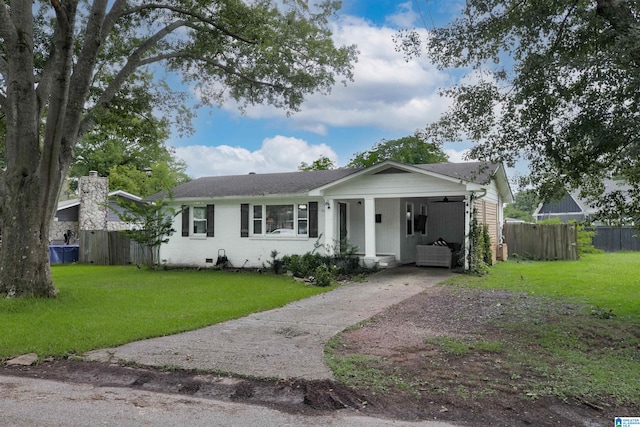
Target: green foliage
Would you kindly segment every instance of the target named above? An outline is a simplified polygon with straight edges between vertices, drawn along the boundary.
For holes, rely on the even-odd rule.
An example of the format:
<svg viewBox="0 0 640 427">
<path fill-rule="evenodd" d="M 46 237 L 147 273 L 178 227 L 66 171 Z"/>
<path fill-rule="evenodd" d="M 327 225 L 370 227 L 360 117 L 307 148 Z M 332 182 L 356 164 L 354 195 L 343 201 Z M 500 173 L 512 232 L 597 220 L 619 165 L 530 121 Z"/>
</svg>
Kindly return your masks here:
<svg viewBox="0 0 640 427">
<path fill-rule="evenodd" d="M 305 162 L 301 162 L 298 168 L 299 170 L 303 171 L 322 170 L 326 170 L 335 169 L 336 165 L 334 161 L 323 155 L 319 158 L 314 161 L 310 165 Z"/>
<path fill-rule="evenodd" d="M 505 206 L 504 211 L 504 216 L 508 218 L 514 218 L 523 220 L 527 222 L 534 222 L 533 213 L 539 204 L 539 198 L 533 189 L 528 189 L 515 193 L 514 202 Z"/>
<path fill-rule="evenodd" d="M 356 254 L 357 248 L 345 240 L 341 244 L 336 242 L 333 246 L 325 245 L 325 253 L 330 255 L 321 255 L 315 251 L 306 253 L 302 255 L 297 254 L 284 256 L 282 260 L 284 268 L 292 273 L 295 277 L 304 278 L 314 277 L 313 283 L 319 286 L 329 286 L 338 275 L 351 276 L 368 271 L 368 269 L 360 265 L 360 259 Z"/>
<path fill-rule="evenodd" d="M 139 71 L 130 80 L 124 83 L 118 94 L 111 103 L 109 109 L 101 109 L 94 112 L 93 117 L 96 125 L 80 138 L 75 149 L 75 159 L 68 176 L 74 177 L 87 176 L 90 171 L 97 171 L 100 176 L 110 177 L 110 190 L 122 190 L 141 196 L 148 196 L 166 188 L 171 188 L 189 179 L 185 172 L 186 165 L 176 159 L 172 151 L 164 144 L 170 135 L 171 122 L 169 118 L 180 116 L 175 120 L 183 126 L 189 127 L 192 112 L 176 106 L 177 99 L 170 101 L 163 91 L 163 86 L 155 84 L 151 73 Z M 102 90 L 96 89 L 89 93 L 93 103 L 103 94 Z M 156 117 L 159 110 L 163 114 L 161 119 Z M 127 179 L 122 179 L 118 182 L 119 175 L 125 175 Z M 104 78 L 108 78 L 105 74 L 99 74 Z M 178 99 L 182 95 L 174 94 Z"/>
<path fill-rule="evenodd" d="M 303 278 L 315 275 L 317 268 L 325 263 L 324 257 L 318 253 L 308 252 L 300 256 L 296 254 L 283 257 L 283 261 L 286 269 L 292 272 L 295 277 Z"/>
<path fill-rule="evenodd" d="M 334 277 L 333 271 L 325 264 L 321 264 L 316 268 L 315 273 L 315 278 L 314 285 L 322 287 L 326 287 L 331 285 Z"/>
<path fill-rule="evenodd" d="M 588 254 L 593 254 L 604 253 L 604 251 L 600 249 L 595 248 L 593 244 L 593 239 L 597 233 L 592 230 L 588 230 L 584 224 L 576 224 L 577 228 L 577 237 L 578 253 L 579 255 Z"/>
<path fill-rule="evenodd" d="M 157 261 L 159 248 L 162 243 L 168 242 L 169 238 L 175 231 L 172 227 L 173 219 L 177 213 L 169 205 L 166 199 L 159 199 L 152 203 L 145 203 L 130 201 L 123 198 L 116 197 L 115 200 L 117 204 L 121 209 L 115 211 L 121 222 L 128 223 L 134 225 L 132 229 L 120 231 L 122 233 L 147 249 L 144 253 L 145 264 L 151 269 Z"/>
<path fill-rule="evenodd" d="M 485 265 L 489 266 L 493 264 L 493 253 L 492 242 L 489 231 L 489 228 L 487 224 L 482 224 L 482 232 L 483 236 L 482 240 L 483 244 L 483 261 Z"/>
<path fill-rule="evenodd" d="M 570 2 L 543 0 L 524 2 L 517 0 L 469 0 L 464 3 L 461 17 L 431 32 L 424 43 L 415 31 L 402 31 L 396 37 L 397 46 L 410 58 L 424 52 L 440 68 L 458 68 L 468 73 L 457 85 L 442 92 L 454 100 L 449 111 L 435 124 L 424 130 L 424 137 L 437 142 L 460 140 L 476 142 L 468 155 L 472 158 L 503 161 L 510 165 L 519 160 L 528 160 L 530 173 L 520 177 L 522 184 L 529 184 L 546 200 L 566 190 L 579 188 L 601 207 L 635 218 L 640 210 L 640 169 L 638 129 L 640 108 L 640 39 L 638 35 L 640 2 L 610 0 Z M 627 195 L 623 189 L 603 198 L 602 179 L 623 175 L 633 187 Z"/>
<path fill-rule="evenodd" d="M 468 254 L 469 260 L 469 266 L 468 273 L 479 275 L 485 275 L 488 271 L 488 267 L 491 263 L 486 263 L 487 256 L 486 254 L 487 246 L 485 242 L 485 226 L 484 226 L 478 222 L 475 207 L 473 210 L 473 215 L 470 224 L 470 253 Z M 490 252 L 490 237 L 489 239 L 489 250 Z M 488 238 L 488 229 L 486 234 Z M 491 256 L 489 252 L 489 258 Z"/>
<path fill-rule="evenodd" d="M 278 259 L 279 252 L 276 250 L 272 250 L 270 254 L 271 259 L 266 262 L 265 268 L 267 268 L 271 270 L 274 274 L 280 274 L 285 264 L 283 260 L 282 259 Z"/>
<path fill-rule="evenodd" d="M 166 335 L 192 330 L 285 305 L 289 302 L 321 293 L 331 289 L 306 286 L 283 276 L 204 270 L 150 270 L 131 267 L 115 267 L 84 265 L 61 265 L 51 268 L 60 293 L 56 299 L 0 299 L 0 322 L 2 329 L 0 336 L 0 360 L 35 351 L 40 357 L 53 356 L 62 357 L 72 353 L 81 354 L 92 349 L 113 347 L 137 340 Z"/>
<path fill-rule="evenodd" d="M 392 160 L 403 163 L 410 164 L 422 164 L 444 162 L 448 161 L 448 157 L 438 145 L 424 140 L 417 136 L 408 136 L 394 140 L 383 140 L 374 145 L 370 151 L 356 153 L 346 166 L 356 168 L 365 168 L 387 160 Z"/>
</svg>

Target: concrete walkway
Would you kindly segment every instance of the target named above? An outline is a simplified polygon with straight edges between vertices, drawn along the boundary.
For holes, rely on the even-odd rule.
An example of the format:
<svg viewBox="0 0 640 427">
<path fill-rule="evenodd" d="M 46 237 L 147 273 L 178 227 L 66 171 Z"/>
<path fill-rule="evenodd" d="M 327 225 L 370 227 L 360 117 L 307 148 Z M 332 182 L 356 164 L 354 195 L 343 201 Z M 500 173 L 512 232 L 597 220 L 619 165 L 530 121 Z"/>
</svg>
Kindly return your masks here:
<svg viewBox="0 0 640 427">
<path fill-rule="evenodd" d="M 331 337 L 343 330 L 382 311 L 388 307 L 402 301 L 451 276 L 450 270 L 422 268 L 405 266 L 381 271 L 368 277 L 367 282 L 347 284 L 327 293 L 291 303 L 281 308 L 259 313 L 190 332 L 130 343 L 116 348 L 103 349 L 86 353 L 84 359 L 104 362 L 127 361 L 149 366 L 172 366 L 188 369 L 213 370 L 258 377 L 275 378 L 333 379 L 333 375 L 324 362 L 324 346 Z"/>
</svg>

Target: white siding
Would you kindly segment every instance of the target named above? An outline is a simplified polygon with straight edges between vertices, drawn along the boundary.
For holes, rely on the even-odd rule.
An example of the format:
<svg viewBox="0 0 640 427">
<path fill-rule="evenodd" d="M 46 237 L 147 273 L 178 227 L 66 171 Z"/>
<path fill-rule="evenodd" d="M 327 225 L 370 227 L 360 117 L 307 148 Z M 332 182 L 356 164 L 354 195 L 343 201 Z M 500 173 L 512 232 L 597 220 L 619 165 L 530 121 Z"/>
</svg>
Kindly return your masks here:
<svg viewBox="0 0 640 427">
<path fill-rule="evenodd" d="M 319 239 L 296 235 L 290 236 L 283 235 L 271 236 L 252 236 L 245 238 L 240 237 L 240 203 L 261 204 L 288 204 L 307 203 L 311 201 L 318 201 L 318 212 L 319 234 L 323 232 L 324 216 L 325 207 L 322 201 L 315 198 L 293 199 L 262 199 L 242 200 L 211 201 L 207 203 L 215 205 L 215 220 L 214 237 L 182 237 L 181 232 L 181 214 L 174 217 L 173 228 L 177 231 L 170 238 L 168 243 L 162 245 L 160 252 L 160 261 L 169 265 L 198 266 L 202 267 L 215 265 L 219 250 L 223 250 L 233 267 L 262 267 L 266 262 L 271 260 L 271 251 L 278 250 L 280 259 L 283 255 L 300 254 L 313 251 L 315 243 Z M 211 259 L 213 263 L 206 263 L 207 259 Z M 319 243 L 324 243 L 322 235 Z M 204 201 L 198 206 L 207 205 Z"/>
<path fill-rule="evenodd" d="M 360 198 L 367 195 L 371 195 L 377 198 L 404 197 L 420 196 L 425 197 L 430 195 L 437 196 L 441 196 L 448 193 L 458 194 L 466 188 L 459 183 L 447 181 L 426 175 L 414 173 L 392 173 L 394 174 L 364 175 L 331 188 L 326 191 L 327 196 L 339 198 Z"/>
</svg>

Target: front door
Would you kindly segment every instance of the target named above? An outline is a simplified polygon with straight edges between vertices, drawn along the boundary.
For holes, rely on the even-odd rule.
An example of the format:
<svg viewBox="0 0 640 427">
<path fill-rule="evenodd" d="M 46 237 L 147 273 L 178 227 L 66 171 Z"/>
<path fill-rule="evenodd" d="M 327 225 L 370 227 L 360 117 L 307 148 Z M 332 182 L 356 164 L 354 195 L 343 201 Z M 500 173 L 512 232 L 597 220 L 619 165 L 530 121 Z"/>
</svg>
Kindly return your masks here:
<svg viewBox="0 0 640 427">
<path fill-rule="evenodd" d="M 347 247 L 347 203 L 338 203 L 339 209 L 339 241 L 340 249 L 339 247 L 340 252 L 346 251 Z"/>
</svg>

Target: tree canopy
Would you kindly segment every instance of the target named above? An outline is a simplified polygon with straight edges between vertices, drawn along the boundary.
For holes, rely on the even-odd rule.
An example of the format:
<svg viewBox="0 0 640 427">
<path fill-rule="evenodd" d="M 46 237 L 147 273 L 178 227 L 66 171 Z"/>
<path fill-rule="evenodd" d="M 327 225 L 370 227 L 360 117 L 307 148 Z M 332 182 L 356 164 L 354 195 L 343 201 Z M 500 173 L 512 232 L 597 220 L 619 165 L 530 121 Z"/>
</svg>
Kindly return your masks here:
<svg viewBox="0 0 640 427">
<path fill-rule="evenodd" d="M 305 171 L 320 170 L 324 170 L 335 169 L 336 165 L 334 161 L 323 155 L 315 160 L 310 164 L 305 163 L 307 162 L 301 162 L 297 170 Z"/>
<path fill-rule="evenodd" d="M 416 31 L 401 31 L 396 39 L 397 45 L 409 57 L 425 53 L 441 69 L 459 68 L 468 74 L 455 86 L 442 91 L 454 100 L 451 109 L 434 125 L 426 127 L 425 136 L 435 141 L 470 140 L 476 143 L 469 153 L 472 158 L 502 161 L 512 166 L 518 159 L 528 161 L 531 175 L 524 176 L 522 184 L 531 184 L 542 197 L 556 197 L 566 186 L 570 189 L 579 188 L 603 205 L 615 202 L 620 211 L 638 212 L 640 172 L 639 151 L 640 97 L 640 8 L 637 0 L 585 0 L 567 1 L 545 0 L 468 0 L 460 17 L 448 24 L 432 31 L 426 41 L 421 41 Z M 619 194 L 601 199 L 603 177 L 624 176 L 633 187 L 629 198 Z"/>
<path fill-rule="evenodd" d="M 157 93 L 162 102 L 154 102 L 154 113 L 172 116 L 191 113 L 184 106 L 184 93 L 197 93 L 201 104 L 220 104 L 232 99 L 242 108 L 252 104 L 268 104 L 293 112 L 299 110 L 305 96 L 314 92 L 328 93 L 337 80 L 347 81 L 352 78 L 352 64 L 357 54 L 355 46 L 337 46 L 332 42 L 329 19 L 341 4 L 337 1 L 325 0 L 311 6 L 306 0 L 269 0 L 163 1 L 91 0 L 85 2 L 52 0 L 0 0 L 0 118 L 4 123 L 4 151 L 0 160 L 5 166 L 0 172 L 0 220 L 3 224 L 3 247 L 0 253 L 0 293 L 11 297 L 35 295 L 50 296 L 55 294 L 48 263 L 48 239 L 50 224 L 56 209 L 59 191 L 73 160 L 77 141 L 125 101 L 133 104 L 143 88 Z M 180 77 L 186 88 L 181 97 L 180 86 L 167 80 Z M 154 76 L 153 83 L 147 82 L 149 76 Z"/>
<path fill-rule="evenodd" d="M 505 217 L 521 219 L 530 222 L 534 221 L 532 214 L 535 211 L 539 204 L 539 198 L 533 189 L 525 189 L 515 194 L 514 199 L 514 203 L 508 204 L 504 209 L 504 215 Z"/>
<path fill-rule="evenodd" d="M 438 145 L 424 140 L 417 136 L 409 136 L 393 140 L 383 140 L 375 144 L 371 150 L 362 152 L 355 153 L 352 159 L 349 161 L 348 166 L 356 168 L 361 167 L 368 167 L 386 160 L 392 160 L 409 164 L 422 164 L 442 162 L 448 161 L 448 157 Z"/>
</svg>

